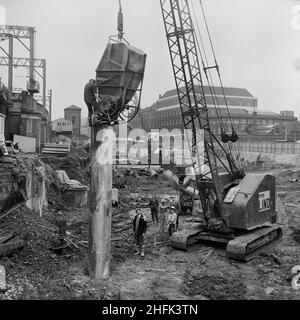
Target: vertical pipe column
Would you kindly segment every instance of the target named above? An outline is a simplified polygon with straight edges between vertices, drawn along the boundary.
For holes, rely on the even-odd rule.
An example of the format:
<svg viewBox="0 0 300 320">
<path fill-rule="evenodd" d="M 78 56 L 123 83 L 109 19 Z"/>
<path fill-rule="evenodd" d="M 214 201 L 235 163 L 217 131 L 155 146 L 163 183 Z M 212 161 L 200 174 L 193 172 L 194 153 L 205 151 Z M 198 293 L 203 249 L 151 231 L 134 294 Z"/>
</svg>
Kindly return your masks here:
<svg viewBox="0 0 300 320">
<path fill-rule="evenodd" d="M 9 99 L 11 102 L 12 97 L 13 85 L 13 59 L 14 55 L 13 44 L 13 36 L 10 36 L 9 39 L 9 58 L 8 75 L 8 91 Z"/>
<path fill-rule="evenodd" d="M 253 135 L 256 136 L 257 136 L 257 101 L 254 102 L 253 115 Z"/>
<path fill-rule="evenodd" d="M 30 30 L 30 72 L 29 76 L 30 86 L 35 82 L 34 72 L 34 68 L 35 50 L 35 30 L 36 29 L 32 28 Z"/>
<path fill-rule="evenodd" d="M 47 73 L 46 72 L 46 59 L 44 59 L 42 60 L 43 70 L 43 106 L 46 111 L 46 98 L 47 92 L 46 83 L 47 85 L 46 81 L 46 77 Z"/>
<path fill-rule="evenodd" d="M 48 114 L 47 129 L 47 142 L 51 142 L 52 138 L 52 121 L 51 123 L 52 117 L 52 90 L 51 88 L 48 92 L 49 106 Z"/>
<path fill-rule="evenodd" d="M 52 89 L 50 89 L 49 92 L 49 121 L 51 124 L 52 118 Z"/>
</svg>

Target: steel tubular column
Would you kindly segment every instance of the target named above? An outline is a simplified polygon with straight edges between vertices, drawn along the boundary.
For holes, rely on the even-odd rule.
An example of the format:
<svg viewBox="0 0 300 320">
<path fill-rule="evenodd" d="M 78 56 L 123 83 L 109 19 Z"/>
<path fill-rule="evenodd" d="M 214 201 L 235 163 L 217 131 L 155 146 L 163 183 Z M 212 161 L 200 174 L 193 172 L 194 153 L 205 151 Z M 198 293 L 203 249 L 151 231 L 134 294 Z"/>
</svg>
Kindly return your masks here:
<svg viewBox="0 0 300 320">
<path fill-rule="evenodd" d="M 46 83 L 47 85 L 46 80 L 47 82 L 46 77 L 46 59 L 41 60 L 43 61 L 43 106 L 46 110 L 46 100 L 47 92 Z"/>
<path fill-rule="evenodd" d="M 13 82 L 13 59 L 14 53 L 13 42 L 13 38 L 11 35 L 9 38 L 9 49 L 8 56 L 9 54 L 8 61 L 8 86 L 9 100 L 13 99 L 12 98 Z"/>
</svg>

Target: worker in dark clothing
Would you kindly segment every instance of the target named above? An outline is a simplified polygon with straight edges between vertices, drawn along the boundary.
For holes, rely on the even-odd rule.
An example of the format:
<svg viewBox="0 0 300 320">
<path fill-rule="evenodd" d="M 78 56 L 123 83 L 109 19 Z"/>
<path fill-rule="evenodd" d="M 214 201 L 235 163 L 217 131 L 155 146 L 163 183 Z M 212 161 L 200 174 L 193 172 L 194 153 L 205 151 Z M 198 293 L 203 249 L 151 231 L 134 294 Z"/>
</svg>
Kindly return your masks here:
<svg viewBox="0 0 300 320">
<path fill-rule="evenodd" d="M 0 145 L 0 158 L 3 157 L 5 152 L 3 147 Z"/>
<path fill-rule="evenodd" d="M 92 116 L 94 112 L 96 112 L 100 111 L 99 108 L 98 98 L 97 93 L 96 81 L 93 79 L 92 79 L 85 85 L 84 92 L 84 100 L 88 108 L 88 116 L 89 126 L 93 125 L 92 124 Z"/>
<path fill-rule="evenodd" d="M 164 232 L 165 232 L 167 219 L 168 212 L 169 208 L 166 202 L 166 199 L 162 199 L 160 204 L 159 209 L 161 224 L 161 231 Z"/>
<path fill-rule="evenodd" d="M 136 255 L 140 254 L 143 258 L 145 253 L 144 236 L 145 232 L 146 234 L 147 226 L 147 222 L 142 214 L 141 209 L 137 209 L 136 211 L 136 215 L 133 221 L 133 230 L 136 242 L 136 243 L 139 247 L 139 251 L 134 255 Z"/>
<path fill-rule="evenodd" d="M 149 206 L 151 210 L 152 220 L 152 222 L 155 222 L 157 226 L 158 224 L 158 214 L 159 202 L 156 196 L 157 195 L 153 195 L 149 203 Z"/>
<path fill-rule="evenodd" d="M 170 207 L 174 207 L 175 208 L 175 212 L 177 215 L 176 226 L 176 230 L 178 230 L 179 222 L 179 216 L 181 212 L 181 209 L 180 202 L 176 200 L 175 194 L 174 196 L 173 194 L 170 198 L 170 199 L 169 203 Z"/>
</svg>

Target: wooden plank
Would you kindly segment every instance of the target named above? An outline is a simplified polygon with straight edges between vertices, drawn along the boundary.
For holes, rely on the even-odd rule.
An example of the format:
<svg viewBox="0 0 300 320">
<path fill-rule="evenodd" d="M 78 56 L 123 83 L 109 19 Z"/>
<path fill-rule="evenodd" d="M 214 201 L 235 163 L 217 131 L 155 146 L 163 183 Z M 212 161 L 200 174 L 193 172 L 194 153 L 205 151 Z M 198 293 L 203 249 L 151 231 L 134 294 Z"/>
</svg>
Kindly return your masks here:
<svg viewBox="0 0 300 320">
<path fill-rule="evenodd" d="M 13 238 L 15 234 L 14 232 L 11 232 L 3 236 L 0 236 L 0 244 L 4 243 Z"/>
<path fill-rule="evenodd" d="M 20 203 L 22 204 L 19 204 L 11 209 L 7 212 L 1 216 L 0 215 L 0 219 L 2 219 L 12 213 L 17 209 L 20 207 L 22 207 L 20 206 L 24 203 Z"/>
<path fill-rule="evenodd" d="M 0 293 L 4 293 L 7 289 L 6 278 L 6 271 L 4 266 L 0 265 Z"/>
<path fill-rule="evenodd" d="M 0 257 L 8 255 L 13 253 L 17 251 L 25 246 L 25 242 L 23 240 L 17 239 L 16 240 L 12 240 L 3 244 L 0 244 Z"/>
</svg>

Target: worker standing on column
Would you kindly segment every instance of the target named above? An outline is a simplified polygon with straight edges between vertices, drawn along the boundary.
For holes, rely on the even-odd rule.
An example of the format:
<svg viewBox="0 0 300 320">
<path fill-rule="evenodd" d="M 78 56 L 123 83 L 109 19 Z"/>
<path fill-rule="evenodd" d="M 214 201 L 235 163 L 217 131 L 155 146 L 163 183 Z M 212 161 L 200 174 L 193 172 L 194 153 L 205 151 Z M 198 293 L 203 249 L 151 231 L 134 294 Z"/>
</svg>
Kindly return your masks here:
<svg viewBox="0 0 300 320">
<path fill-rule="evenodd" d="M 88 108 L 88 116 L 89 126 L 93 125 L 92 124 L 92 117 L 93 113 L 99 111 L 98 94 L 97 90 L 96 81 L 93 79 L 92 79 L 85 85 L 84 92 L 84 100 Z"/>
<path fill-rule="evenodd" d="M 139 251 L 134 255 L 136 255 L 140 254 L 143 258 L 145 253 L 144 236 L 145 232 L 146 234 L 147 228 L 147 222 L 142 214 L 141 208 L 136 210 L 136 215 L 133 221 L 133 230 L 136 242 L 139 248 Z"/>
</svg>

